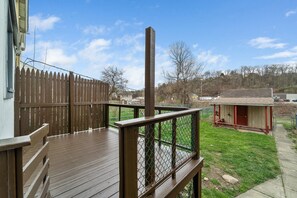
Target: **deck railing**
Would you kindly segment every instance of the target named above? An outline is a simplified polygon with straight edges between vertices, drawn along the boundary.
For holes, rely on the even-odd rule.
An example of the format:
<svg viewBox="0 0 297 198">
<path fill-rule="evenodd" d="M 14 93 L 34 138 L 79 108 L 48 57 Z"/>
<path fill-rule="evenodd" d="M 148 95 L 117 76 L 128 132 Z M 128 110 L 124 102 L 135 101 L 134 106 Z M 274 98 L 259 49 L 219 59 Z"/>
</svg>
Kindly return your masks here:
<svg viewBox="0 0 297 198">
<path fill-rule="evenodd" d="M 2 140 L 0 140 L 0 173 L 1 177 L 0 182 L 0 197 L 36 197 L 36 195 L 41 198 L 49 196 L 49 178 L 48 174 L 49 164 L 48 152 L 49 146 L 47 140 L 47 135 L 49 132 L 49 124 L 43 124 L 43 126 L 30 134 L 25 136 L 21 136 Z M 23 148 L 30 145 L 30 148 L 34 148 L 32 153 L 33 155 L 23 167 Z"/>
<path fill-rule="evenodd" d="M 193 191 L 194 197 L 201 197 L 201 171 L 203 160 L 200 156 L 199 135 L 199 113 L 200 109 L 192 109 L 156 115 L 152 117 L 146 117 L 117 122 L 114 124 L 119 128 L 120 166 L 120 197 L 145 197 L 153 194 L 157 197 L 170 196 L 177 196 L 190 181 L 193 180 Z M 165 183 L 170 179 L 176 181 L 174 186 L 168 187 L 169 183 Z M 161 127 L 162 136 L 158 135 Z"/>
<path fill-rule="evenodd" d="M 139 105 L 121 104 L 117 104 L 107 103 L 109 104 L 105 104 L 108 114 L 106 120 L 107 121 L 108 119 L 108 126 L 117 127 L 114 123 L 118 121 L 121 121 L 135 118 L 144 117 L 144 112 L 145 106 L 143 105 Z M 156 106 L 155 109 L 155 115 L 171 112 L 176 111 L 186 110 L 189 108 L 185 107 L 184 107 L 164 106 Z"/>
</svg>

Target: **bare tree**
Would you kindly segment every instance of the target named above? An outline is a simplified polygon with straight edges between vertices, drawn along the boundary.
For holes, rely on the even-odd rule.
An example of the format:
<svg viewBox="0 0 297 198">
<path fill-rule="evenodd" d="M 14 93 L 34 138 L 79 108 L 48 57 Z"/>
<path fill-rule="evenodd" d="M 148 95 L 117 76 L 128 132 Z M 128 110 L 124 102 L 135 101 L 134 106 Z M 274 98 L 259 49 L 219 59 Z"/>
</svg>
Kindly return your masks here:
<svg viewBox="0 0 297 198">
<path fill-rule="evenodd" d="M 189 94 L 191 93 L 190 85 L 192 80 L 199 76 L 199 75 L 202 70 L 202 64 L 198 64 L 196 59 L 194 57 L 190 49 L 184 42 L 180 41 L 179 42 L 173 43 L 170 47 L 169 55 L 172 62 L 174 68 L 172 72 L 166 71 L 162 72 L 164 73 L 164 77 L 170 82 L 172 82 L 176 84 L 174 91 L 179 98 L 182 104 L 187 104 L 190 102 L 190 98 Z"/>
<path fill-rule="evenodd" d="M 111 97 L 113 93 L 119 94 L 120 93 L 126 90 L 126 86 L 128 82 L 128 80 L 124 78 L 123 73 L 124 75 L 124 71 L 114 66 L 108 66 L 102 71 L 102 75 L 101 80 L 109 84 L 110 85 L 109 92 L 109 97 Z"/>
</svg>

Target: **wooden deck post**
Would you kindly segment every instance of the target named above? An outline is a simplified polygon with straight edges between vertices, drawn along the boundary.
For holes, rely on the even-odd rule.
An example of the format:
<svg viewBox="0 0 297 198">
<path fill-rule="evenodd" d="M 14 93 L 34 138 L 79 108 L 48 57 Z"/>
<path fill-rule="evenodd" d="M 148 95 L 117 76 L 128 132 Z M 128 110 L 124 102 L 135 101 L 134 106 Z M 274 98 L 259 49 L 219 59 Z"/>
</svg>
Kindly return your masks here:
<svg viewBox="0 0 297 198">
<path fill-rule="evenodd" d="M 158 146 L 161 147 L 161 143 L 162 133 L 162 124 L 160 121 L 158 124 Z M 159 108 L 158 112 L 159 116 L 161 114 L 161 110 Z"/>
<path fill-rule="evenodd" d="M 12 197 L 21 198 L 24 196 L 23 191 L 23 154 L 22 147 L 30 145 L 30 139 L 27 137 L 16 137 L 11 139 L 0 140 L 0 193 L 0 197 Z"/>
<path fill-rule="evenodd" d="M 130 127 L 128 128 L 120 128 L 119 133 L 119 146 L 120 168 L 119 166 L 120 174 L 120 195 L 119 197 L 123 198 L 134 197 L 138 197 L 138 189 L 137 168 L 138 170 L 137 163 L 137 154 L 138 150 L 137 150 L 138 128 L 136 127 Z"/>
<path fill-rule="evenodd" d="M 134 107 L 134 118 L 138 118 L 139 116 L 139 108 L 138 107 Z"/>
<path fill-rule="evenodd" d="M 145 46 L 145 115 L 146 117 L 150 116 L 154 116 L 155 102 L 155 97 L 154 93 L 155 91 L 155 32 L 153 28 L 149 27 L 145 31 L 146 35 Z M 149 185 L 155 181 L 155 164 L 154 135 L 154 124 L 144 127 L 146 128 L 145 133 L 145 185 Z"/>
<path fill-rule="evenodd" d="M 216 122 L 216 105 L 214 104 L 213 117 L 213 123 L 215 126 Z"/>
<path fill-rule="evenodd" d="M 268 115 L 267 106 L 265 106 L 265 132 L 266 134 L 269 133 L 268 124 Z"/>
<path fill-rule="evenodd" d="M 104 124 L 105 128 L 108 128 L 109 126 L 109 106 L 110 105 L 106 104 L 104 106 L 104 116 L 103 114 L 104 118 Z"/>
<path fill-rule="evenodd" d="M 152 27 L 148 27 L 145 31 L 146 31 L 145 52 L 145 116 L 154 116 L 155 102 L 155 94 L 154 96 L 155 88 L 155 32 Z"/>
<path fill-rule="evenodd" d="M 75 133 L 74 132 L 74 77 L 73 72 L 70 72 L 69 75 L 69 119 L 68 121 L 69 125 L 68 132 L 71 134 Z"/>
<path fill-rule="evenodd" d="M 119 110 L 118 115 L 119 121 L 121 121 L 121 106 L 119 106 Z"/>
<path fill-rule="evenodd" d="M 197 160 L 198 158 L 199 160 L 200 155 L 199 150 L 200 152 L 200 131 L 199 133 L 200 127 L 200 114 L 201 113 L 197 112 L 193 114 L 192 113 L 192 117 L 191 136 L 191 141 L 192 139 L 191 146 L 193 148 L 191 148 L 193 152 L 196 152 L 196 154 L 193 159 Z"/>
<path fill-rule="evenodd" d="M 234 105 L 234 128 L 237 129 L 237 105 Z"/>
<path fill-rule="evenodd" d="M 196 113 L 192 115 L 192 138 L 191 136 L 192 142 L 192 150 L 197 152 L 193 159 L 198 160 L 200 157 L 200 112 L 196 112 Z M 193 193 L 195 198 L 200 198 L 202 194 L 202 187 L 201 176 L 201 172 L 199 171 L 193 178 Z"/>
<path fill-rule="evenodd" d="M 171 149 L 172 149 L 171 153 L 172 151 L 171 162 L 171 168 L 174 169 L 175 169 L 176 163 L 176 127 L 177 129 L 176 123 L 177 119 L 175 117 L 172 121 L 172 144 Z M 175 170 L 173 174 L 172 172 L 172 178 L 175 179 L 176 177 L 176 175 Z"/>
</svg>

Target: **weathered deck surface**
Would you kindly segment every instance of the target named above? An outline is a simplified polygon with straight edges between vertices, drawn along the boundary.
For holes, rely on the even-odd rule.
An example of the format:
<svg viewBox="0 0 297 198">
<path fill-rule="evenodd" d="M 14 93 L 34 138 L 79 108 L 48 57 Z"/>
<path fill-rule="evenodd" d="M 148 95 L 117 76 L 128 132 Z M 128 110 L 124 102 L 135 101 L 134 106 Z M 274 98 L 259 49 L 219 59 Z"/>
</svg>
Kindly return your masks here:
<svg viewBox="0 0 297 198">
<path fill-rule="evenodd" d="M 119 171 L 118 134 L 113 130 L 101 129 L 103 130 L 94 130 L 90 133 L 85 132 L 76 134 L 49 138 L 50 146 L 49 154 L 50 162 L 50 168 L 49 172 L 50 178 L 50 190 L 52 197 L 118 197 L 119 183 Z"/>
<path fill-rule="evenodd" d="M 76 133 L 72 135 L 53 136 L 48 138 L 49 144 L 49 151 L 50 167 L 49 171 L 50 181 L 50 192 L 52 197 L 66 198 L 71 197 L 81 198 L 94 197 L 119 197 L 119 143 L 117 129 L 111 128 L 107 129 L 94 130 L 91 132 L 86 132 Z M 171 148 L 163 145 L 159 147 L 156 142 L 155 146 L 156 156 L 155 160 L 156 164 L 156 178 L 164 176 L 167 172 L 171 170 Z M 139 167 L 139 174 L 144 174 L 144 170 L 141 164 L 144 165 L 144 152 L 143 154 L 144 142 L 143 137 L 139 137 L 138 144 L 139 149 L 138 153 Z M 29 157 L 36 153 L 38 145 L 35 148 L 27 147 L 24 152 L 24 164 L 28 161 Z M 176 161 L 178 162 L 190 153 L 185 151 L 177 150 L 176 157 Z M 144 180 L 140 179 L 138 184 L 140 193 L 144 192 Z M 25 189 L 28 187 L 25 184 Z"/>
</svg>

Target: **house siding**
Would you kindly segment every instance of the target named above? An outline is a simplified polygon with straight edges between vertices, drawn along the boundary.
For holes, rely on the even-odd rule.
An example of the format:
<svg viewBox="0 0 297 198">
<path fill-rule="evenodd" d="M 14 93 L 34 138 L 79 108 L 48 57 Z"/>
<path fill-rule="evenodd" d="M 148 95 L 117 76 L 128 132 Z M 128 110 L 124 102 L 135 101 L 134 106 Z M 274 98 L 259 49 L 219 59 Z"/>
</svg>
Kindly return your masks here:
<svg viewBox="0 0 297 198">
<path fill-rule="evenodd" d="M 221 105 L 221 114 L 220 118 L 225 120 L 225 123 L 230 124 L 234 124 L 234 106 L 230 105 Z"/>
<path fill-rule="evenodd" d="M 251 127 L 265 129 L 265 107 L 261 106 L 248 106 L 248 126 Z M 234 123 L 234 106 L 232 105 L 221 105 L 221 114 L 220 118 L 225 120 L 225 123 L 233 125 Z M 271 129 L 270 116 L 270 107 L 267 107 L 267 116 L 268 114 L 267 120 L 269 129 Z"/>
<path fill-rule="evenodd" d="M 248 109 L 248 126 L 252 127 L 265 129 L 265 107 L 261 106 L 256 106 L 258 107 L 253 106 L 249 106 Z M 270 107 L 267 107 L 267 118 L 268 126 L 269 130 L 271 128 L 270 119 Z"/>
<path fill-rule="evenodd" d="M 0 130 L 0 139 L 2 139 L 9 138 L 14 136 L 14 98 L 6 99 L 5 100 L 6 94 L 6 57 L 7 49 L 6 51 L 7 39 L 7 25 L 8 5 L 8 1 L 0 1 L 0 76 Z M 15 60 L 15 52 L 13 56 L 13 60 Z M 14 68 L 16 67 L 13 67 L 13 74 L 14 72 Z M 15 62 L 12 64 L 15 65 Z"/>
</svg>

